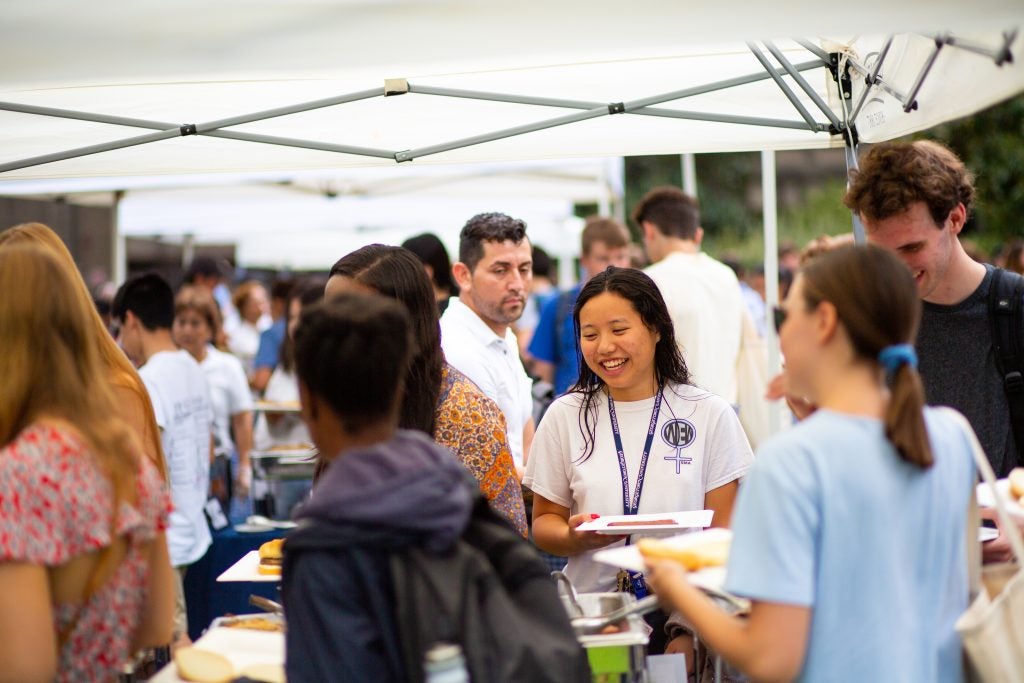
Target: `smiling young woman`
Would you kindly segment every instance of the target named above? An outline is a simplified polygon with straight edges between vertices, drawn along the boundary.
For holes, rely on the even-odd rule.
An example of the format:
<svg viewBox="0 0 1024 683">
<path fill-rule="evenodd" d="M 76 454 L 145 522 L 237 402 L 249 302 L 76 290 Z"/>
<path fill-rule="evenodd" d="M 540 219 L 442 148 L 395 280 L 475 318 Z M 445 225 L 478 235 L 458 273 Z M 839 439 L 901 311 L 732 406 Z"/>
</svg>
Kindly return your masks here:
<svg viewBox="0 0 1024 683">
<path fill-rule="evenodd" d="M 752 453 L 734 410 L 724 399 L 690 384 L 689 374 L 675 340 L 672 321 L 656 284 L 642 271 L 612 267 L 592 278 L 581 291 L 573 313 L 582 361 L 578 384 L 552 404 L 541 423 L 532 448 L 524 482 L 535 494 L 533 533 L 538 547 L 569 558 L 566 572 L 580 591 L 593 592 L 614 590 L 617 571 L 592 560 L 593 551 L 604 546 L 627 543 L 625 537 L 577 531 L 578 526 L 596 516 L 712 509 L 714 526 L 728 526 L 739 479 L 751 465 Z"/>
</svg>

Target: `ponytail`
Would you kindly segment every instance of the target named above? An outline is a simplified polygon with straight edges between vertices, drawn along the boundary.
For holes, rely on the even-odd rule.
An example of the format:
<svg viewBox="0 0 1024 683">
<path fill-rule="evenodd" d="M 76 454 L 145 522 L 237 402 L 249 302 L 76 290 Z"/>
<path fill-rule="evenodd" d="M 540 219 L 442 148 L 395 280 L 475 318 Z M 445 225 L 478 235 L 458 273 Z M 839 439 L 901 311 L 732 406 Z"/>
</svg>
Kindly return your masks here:
<svg viewBox="0 0 1024 683">
<path fill-rule="evenodd" d="M 924 469 L 932 467 L 934 460 L 924 420 L 923 411 L 925 403 L 922 383 L 916 368 L 917 358 L 912 346 L 907 343 L 885 347 L 877 358 L 885 369 L 890 382 L 890 397 L 884 418 L 885 434 L 904 460 Z"/>
</svg>

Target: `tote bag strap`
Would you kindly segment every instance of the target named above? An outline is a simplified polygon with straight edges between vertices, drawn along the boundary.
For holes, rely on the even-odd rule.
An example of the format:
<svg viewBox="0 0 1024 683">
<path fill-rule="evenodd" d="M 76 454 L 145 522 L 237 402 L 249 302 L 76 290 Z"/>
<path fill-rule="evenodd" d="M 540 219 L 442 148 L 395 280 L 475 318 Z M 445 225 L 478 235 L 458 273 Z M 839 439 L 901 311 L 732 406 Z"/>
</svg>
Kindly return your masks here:
<svg viewBox="0 0 1024 683">
<path fill-rule="evenodd" d="M 1024 559 L 1024 539 L 1017 524 L 1010 516 L 1003 498 L 997 491 L 996 478 L 988 459 L 980 445 L 973 430 L 964 416 L 952 408 L 942 408 L 943 411 L 961 425 L 972 447 L 972 454 L 977 469 L 984 483 L 989 489 L 995 503 L 1001 526 L 1001 532 L 1006 534 L 1018 565 Z M 968 547 L 979 545 L 975 537 L 973 543 L 969 543 Z M 977 529 L 977 517 L 975 523 L 969 531 Z M 975 586 L 972 576 L 972 591 Z"/>
</svg>

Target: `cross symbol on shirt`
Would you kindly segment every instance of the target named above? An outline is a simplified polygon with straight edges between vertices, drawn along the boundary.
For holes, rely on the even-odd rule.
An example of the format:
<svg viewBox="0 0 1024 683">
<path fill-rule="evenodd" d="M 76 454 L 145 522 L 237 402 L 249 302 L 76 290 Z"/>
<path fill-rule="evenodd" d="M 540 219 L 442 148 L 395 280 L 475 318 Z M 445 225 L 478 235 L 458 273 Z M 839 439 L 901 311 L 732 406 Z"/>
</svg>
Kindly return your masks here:
<svg viewBox="0 0 1024 683">
<path fill-rule="evenodd" d="M 692 458 L 682 456 L 682 449 L 676 449 L 673 456 L 664 456 L 662 460 L 670 461 L 674 461 L 677 476 L 681 473 L 681 465 L 685 464 L 689 464 L 692 462 Z"/>
</svg>

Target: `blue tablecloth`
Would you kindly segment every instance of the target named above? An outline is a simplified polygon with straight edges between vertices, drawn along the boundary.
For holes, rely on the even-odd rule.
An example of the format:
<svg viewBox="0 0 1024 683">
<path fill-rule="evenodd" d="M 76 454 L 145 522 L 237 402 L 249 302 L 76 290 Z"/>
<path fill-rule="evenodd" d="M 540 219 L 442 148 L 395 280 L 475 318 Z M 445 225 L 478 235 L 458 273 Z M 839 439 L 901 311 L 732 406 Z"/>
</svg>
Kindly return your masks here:
<svg viewBox="0 0 1024 683">
<path fill-rule="evenodd" d="M 260 611 L 248 604 L 248 597 L 254 594 L 279 601 L 279 582 L 216 582 L 217 577 L 251 550 L 257 550 L 262 543 L 284 536 L 285 532 L 277 530 L 255 533 L 239 533 L 229 527 L 213 533 L 213 543 L 204 556 L 188 568 L 184 583 L 190 637 L 195 641 L 214 619 L 227 614 L 246 614 Z"/>
</svg>

